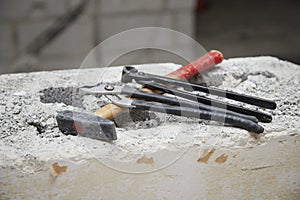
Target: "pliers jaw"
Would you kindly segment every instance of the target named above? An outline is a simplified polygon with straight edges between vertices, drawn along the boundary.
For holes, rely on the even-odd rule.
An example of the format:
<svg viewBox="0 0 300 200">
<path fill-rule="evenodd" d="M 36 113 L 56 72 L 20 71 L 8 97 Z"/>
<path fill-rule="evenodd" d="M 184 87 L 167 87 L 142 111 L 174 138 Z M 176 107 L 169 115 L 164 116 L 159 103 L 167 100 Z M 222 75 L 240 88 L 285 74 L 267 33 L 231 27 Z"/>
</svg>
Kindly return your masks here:
<svg viewBox="0 0 300 200">
<path fill-rule="evenodd" d="M 121 82 L 126 83 L 128 83 L 132 81 L 133 79 L 132 75 L 131 77 L 130 74 L 135 73 L 139 72 L 138 71 L 135 67 L 129 66 L 124 66 L 123 69 L 122 73 Z"/>
<path fill-rule="evenodd" d="M 101 84 L 94 87 L 84 87 L 80 89 L 83 94 L 103 95 L 111 101 L 112 103 L 121 107 L 131 108 L 135 108 L 134 107 L 132 104 L 132 100 L 129 99 L 119 94 L 122 94 L 122 92 L 126 91 L 127 95 L 128 94 L 132 93 L 136 90 L 132 88 L 125 85 L 126 86 L 117 86 L 109 84 Z"/>
<path fill-rule="evenodd" d="M 117 86 L 109 84 L 101 84 L 94 87 L 84 87 L 80 88 L 80 91 L 84 94 L 101 95 L 113 95 L 120 94 L 124 86 Z"/>
<path fill-rule="evenodd" d="M 130 99 L 125 97 L 122 95 L 105 95 L 105 97 L 109 99 L 112 103 L 118 106 L 126 108 L 135 108 L 134 104 L 133 106 L 132 104 L 133 100 Z"/>
<path fill-rule="evenodd" d="M 129 66 L 125 66 L 123 69 L 122 73 L 121 82 L 125 83 L 129 83 L 133 81 L 131 80 L 135 80 L 138 84 L 139 82 L 140 81 L 154 81 L 153 77 L 156 77 L 151 75 L 143 72 L 138 71 L 135 67 Z"/>
</svg>

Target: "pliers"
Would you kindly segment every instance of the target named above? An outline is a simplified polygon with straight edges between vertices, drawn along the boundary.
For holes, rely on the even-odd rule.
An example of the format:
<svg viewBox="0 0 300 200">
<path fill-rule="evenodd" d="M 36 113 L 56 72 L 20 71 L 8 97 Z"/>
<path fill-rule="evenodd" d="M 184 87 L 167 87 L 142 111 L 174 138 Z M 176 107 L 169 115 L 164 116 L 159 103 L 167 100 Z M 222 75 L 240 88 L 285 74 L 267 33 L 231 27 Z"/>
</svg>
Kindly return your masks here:
<svg viewBox="0 0 300 200">
<path fill-rule="evenodd" d="M 243 114 L 248 115 L 255 116 L 260 122 L 268 123 L 272 121 L 272 117 L 270 114 L 255 110 L 248 109 L 243 107 L 213 99 L 198 94 L 196 95 L 185 92 L 181 90 L 174 89 L 174 87 L 181 87 L 186 90 L 191 91 L 197 91 L 207 93 L 218 96 L 261 107 L 263 108 L 274 109 L 276 108 L 276 102 L 269 100 L 261 98 L 243 94 L 238 93 L 226 90 L 222 90 L 217 88 L 203 86 L 198 84 L 195 84 L 184 81 L 178 80 L 156 75 L 140 72 L 136 68 L 129 66 L 125 66 L 123 69 L 121 82 L 126 83 L 130 82 L 134 80 L 148 88 L 157 90 L 161 91 L 165 93 L 174 94 L 177 96 L 192 100 L 201 103 L 215 107 L 221 108 Z"/>
<path fill-rule="evenodd" d="M 174 83 L 188 90 L 191 88 L 193 89 L 197 87 L 207 91 L 211 91 L 210 89 L 203 86 L 198 85 L 176 80 L 139 72 L 134 67 L 124 67 L 122 77 L 122 82 L 130 82 L 133 80 L 147 87 L 171 94 L 175 95 L 175 97 L 165 96 L 165 95 L 146 92 L 134 88 L 127 85 L 117 86 L 109 84 L 104 84 L 88 87 L 82 87 L 80 90 L 86 94 L 104 95 L 114 103 L 119 106 L 144 110 L 148 110 L 170 114 L 181 116 L 190 117 L 227 123 L 256 133 L 262 133 L 265 129 L 257 123 L 260 121 L 270 122 L 272 118 L 267 114 L 262 112 L 250 110 L 245 108 L 214 100 L 187 92 L 169 87 L 170 84 Z M 266 100 L 258 99 L 263 103 L 265 107 L 274 107 L 274 102 Z M 233 98 L 238 97 L 239 96 L 231 91 Z M 218 92 L 224 94 L 223 90 L 214 89 Z M 254 97 L 246 96 L 246 102 L 248 97 L 256 99 Z M 162 83 L 168 84 L 168 86 L 160 84 Z M 125 97 L 133 97 L 130 99 Z"/>
</svg>

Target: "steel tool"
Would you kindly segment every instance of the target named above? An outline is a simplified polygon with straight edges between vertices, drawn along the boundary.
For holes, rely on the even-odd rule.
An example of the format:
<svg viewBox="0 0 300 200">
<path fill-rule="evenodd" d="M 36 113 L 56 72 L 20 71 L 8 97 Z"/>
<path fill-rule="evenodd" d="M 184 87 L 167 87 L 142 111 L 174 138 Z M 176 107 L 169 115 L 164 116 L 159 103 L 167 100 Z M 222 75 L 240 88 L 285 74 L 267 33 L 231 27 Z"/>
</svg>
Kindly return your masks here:
<svg viewBox="0 0 300 200">
<path fill-rule="evenodd" d="M 188 117 L 192 117 L 197 118 L 215 121 L 228 123 L 241 128 L 257 133 L 262 133 L 264 129 L 259 124 L 258 126 L 256 117 L 241 114 L 219 108 L 214 107 L 205 105 L 198 102 L 194 102 L 189 100 L 173 97 L 166 96 L 159 94 L 151 93 L 139 90 L 131 87 L 127 85 L 119 86 L 115 86 L 107 84 L 101 84 L 94 87 L 85 87 L 81 88 L 81 91 L 87 94 L 101 95 L 105 95 L 115 104 L 121 107 L 126 107 L 144 110 L 149 110 L 171 114 Z M 121 95 L 126 95 L 127 97 L 131 97 L 136 99 L 127 99 Z"/>
<path fill-rule="evenodd" d="M 81 87 L 80 90 L 83 94 L 104 95 L 115 105 L 122 108 L 128 108 L 154 111 L 186 117 L 190 117 L 227 123 L 255 133 L 262 133 L 265 129 L 257 123 L 258 121 L 267 122 L 271 122 L 272 118 L 269 114 L 256 110 L 252 110 L 239 106 L 191 93 L 193 90 L 220 96 L 265 108 L 276 109 L 276 104 L 274 101 L 237 93 L 216 88 L 207 87 L 200 85 L 142 72 L 131 66 L 124 66 L 122 74 L 122 82 L 127 83 L 132 82 L 133 80 L 147 88 L 153 89 L 156 93 L 148 92 L 126 85 L 99 84 L 95 86 L 89 86 Z M 69 134 L 80 135 L 87 137 L 108 141 L 117 139 L 115 127 L 113 122 L 97 116 L 70 111 L 64 111 L 58 113 L 56 118 L 61 131 Z M 178 86 L 186 90 L 180 90 L 173 88 Z"/>
<path fill-rule="evenodd" d="M 161 84 L 166 84 L 169 86 L 175 86 L 184 88 L 185 90 L 194 91 L 198 91 L 211 94 L 246 103 L 264 108 L 275 109 L 277 104 L 273 101 L 252 96 L 238 93 L 226 90 L 222 90 L 217 88 L 207 87 L 201 85 L 173 79 L 166 77 L 140 72 L 135 68 L 130 66 L 126 66 L 123 70 L 122 75 L 122 82 L 127 83 L 133 80 L 143 85 L 148 88 L 160 91 L 165 93 L 174 94 L 177 96 L 192 100 L 196 100 L 200 103 L 219 108 L 224 108 L 228 110 L 247 115 L 255 116 L 259 121 L 267 123 L 272 121 L 272 116 L 266 113 L 259 111 L 255 110 L 251 110 L 243 107 L 213 99 L 207 97 L 185 92 Z"/>
<path fill-rule="evenodd" d="M 199 58 L 184 66 L 166 75 L 166 77 L 182 80 L 184 79 L 186 80 L 195 75 L 196 74 L 200 73 L 212 67 L 217 64 L 222 62 L 223 58 L 223 57 L 222 53 L 216 50 L 212 50 L 210 51 Z M 123 112 L 123 108 L 118 106 L 114 104 L 108 104 L 96 110 L 95 115 L 96 115 L 106 119 L 113 119 L 114 116 L 117 116 Z M 142 88 L 142 90 L 152 91 L 150 89 L 146 88 Z"/>
<path fill-rule="evenodd" d="M 151 110 L 159 112 L 164 112 L 171 114 L 189 117 L 197 117 L 203 119 L 229 123 L 244 129 L 258 133 L 263 132 L 263 128 L 257 124 L 258 121 L 265 122 L 272 122 L 272 117 L 270 114 L 259 111 L 246 108 L 196 94 L 191 93 L 190 91 L 198 91 L 215 95 L 265 108 L 275 109 L 277 104 L 273 101 L 252 96 L 238 93 L 231 91 L 223 90 L 216 88 L 208 87 L 183 81 L 142 72 L 138 71 L 135 67 L 129 66 L 124 66 L 122 74 L 122 82 L 126 83 L 134 81 L 133 80 L 147 88 L 154 90 L 161 94 L 150 93 L 136 89 L 127 85 L 117 86 L 102 84 L 96 86 L 80 88 L 82 91 L 89 94 L 100 95 L 108 95 L 107 97 L 116 105 L 123 107 L 127 107 L 145 110 Z M 128 99 L 124 99 L 124 97 L 118 95 L 125 95 L 134 98 L 141 100 Z M 162 93 L 167 93 L 173 95 L 173 97 L 162 95 Z M 181 87 L 187 91 L 176 89 L 172 87 Z"/>
<path fill-rule="evenodd" d="M 113 122 L 105 119 L 111 119 L 119 114 L 123 112 L 123 108 L 114 104 L 109 104 L 95 111 L 95 115 L 91 115 L 86 113 L 81 113 L 77 112 L 69 111 L 58 112 L 56 117 L 58 124 L 59 129 L 66 134 L 79 135 L 96 139 L 102 140 L 109 141 L 117 139 L 115 127 Z M 177 79 L 187 79 L 192 76 L 209 68 L 219 63 L 223 60 L 223 56 L 221 52 L 213 50 L 185 66 L 178 69 L 165 76 L 171 77 Z M 257 120 L 254 116 L 250 120 Z M 149 89 L 145 89 L 143 90 L 152 91 Z M 173 103 L 177 103 L 174 100 Z M 109 87 L 105 89 L 109 89 Z"/>
<path fill-rule="evenodd" d="M 254 116 L 246 115 L 235 112 L 221 108 L 210 106 L 202 103 L 190 101 L 188 101 L 193 99 L 191 97 L 189 100 L 175 97 L 166 96 L 158 94 L 152 93 L 147 92 L 136 89 L 127 85 L 118 86 L 114 86 L 109 84 L 101 84 L 94 87 L 83 87 L 82 86 L 81 91 L 86 94 L 103 95 L 113 95 L 120 94 L 129 96 L 133 98 L 142 99 L 146 101 L 151 101 L 168 104 L 171 105 L 180 106 L 198 109 L 204 110 L 212 112 L 217 112 L 225 114 L 229 114 L 235 116 L 244 118 L 253 121 L 257 123 L 258 119 Z M 190 93 L 186 93 L 187 96 Z M 128 107 L 126 106 L 120 106 L 123 107 Z"/>
</svg>

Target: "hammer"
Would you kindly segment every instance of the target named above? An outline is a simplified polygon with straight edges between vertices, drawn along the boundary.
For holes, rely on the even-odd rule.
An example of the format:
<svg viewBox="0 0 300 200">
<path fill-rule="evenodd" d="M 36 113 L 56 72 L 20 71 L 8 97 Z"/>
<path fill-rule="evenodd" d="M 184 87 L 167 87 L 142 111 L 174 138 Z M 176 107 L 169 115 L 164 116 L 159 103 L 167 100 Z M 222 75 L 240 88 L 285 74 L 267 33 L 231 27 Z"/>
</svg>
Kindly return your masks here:
<svg viewBox="0 0 300 200">
<path fill-rule="evenodd" d="M 110 121 L 113 117 L 121 114 L 124 110 L 123 108 L 118 106 L 114 104 L 108 104 L 103 107 L 97 110 L 94 115 L 86 113 L 77 112 L 69 110 L 63 111 L 58 112 L 56 118 L 58 125 L 59 129 L 65 134 L 78 135 L 91 138 L 105 141 L 109 141 L 116 140 L 117 138 L 114 122 Z M 181 80 L 189 79 L 196 74 L 200 72 L 204 71 L 218 63 L 222 62 L 223 56 L 221 52 L 213 50 L 189 64 L 182 67 L 166 75 L 166 77 Z M 156 92 L 146 88 L 141 88 L 141 90 L 151 92 Z"/>
</svg>

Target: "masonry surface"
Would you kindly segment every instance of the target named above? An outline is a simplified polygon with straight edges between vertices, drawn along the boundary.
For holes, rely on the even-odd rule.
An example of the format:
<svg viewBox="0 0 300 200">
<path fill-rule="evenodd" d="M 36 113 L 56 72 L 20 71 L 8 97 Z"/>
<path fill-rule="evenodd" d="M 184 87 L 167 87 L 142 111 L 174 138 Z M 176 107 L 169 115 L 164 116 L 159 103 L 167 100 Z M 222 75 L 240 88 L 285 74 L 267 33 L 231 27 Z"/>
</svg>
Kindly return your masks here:
<svg viewBox="0 0 300 200">
<path fill-rule="evenodd" d="M 153 117 L 143 122 L 136 122 L 127 127 L 117 127 L 118 140 L 112 143 L 62 134 L 57 127 L 55 116 L 57 111 L 71 109 L 91 113 L 106 102 L 93 96 L 86 96 L 79 94 L 77 88 L 84 85 L 92 85 L 102 81 L 119 84 L 122 67 L 112 67 L 103 72 L 104 68 L 0 75 L 1 90 L 0 99 L 1 125 L 0 154 L 1 196 L 9 198 L 33 198 L 53 197 L 65 199 L 77 197 L 86 197 L 95 198 L 98 194 L 102 199 L 123 197 L 140 198 L 144 195 L 150 198 L 168 198 L 174 199 L 207 197 L 218 199 L 233 197 L 238 198 L 247 191 L 247 198 L 251 199 L 263 196 L 267 198 L 294 199 L 300 195 L 300 162 L 299 158 L 300 112 L 299 104 L 300 66 L 272 57 L 256 57 L 254 58 L 227 59 L 208 73 L 194 79 L 195 82 L 204 82 L 209 85 L 275 100 L 279 106 L 275 111 L 265 110 L 273 115 L 273 123 L 263 124 L 266 130 L 259 138 L 248 132 L 234 127 L 211 123 L 204 121 L 153 113 Z M 163 75 L 181 66 L 167 62 L 166 64 L 150 64 L 138 66 L 141 70 Z M 28 187 L 33 184 L 37 185 L 34 190 Z"/>
</svg>

